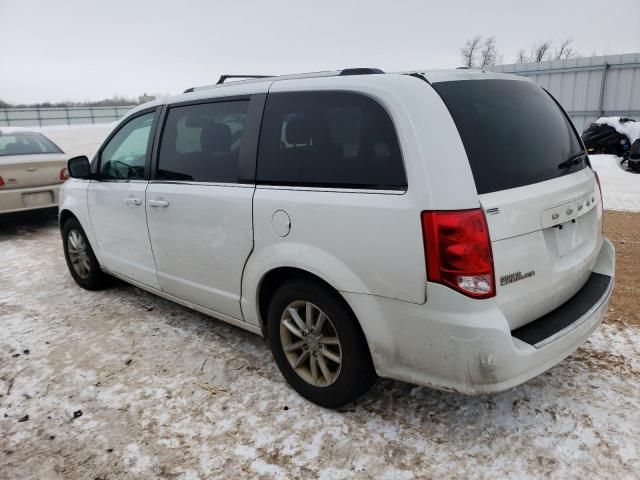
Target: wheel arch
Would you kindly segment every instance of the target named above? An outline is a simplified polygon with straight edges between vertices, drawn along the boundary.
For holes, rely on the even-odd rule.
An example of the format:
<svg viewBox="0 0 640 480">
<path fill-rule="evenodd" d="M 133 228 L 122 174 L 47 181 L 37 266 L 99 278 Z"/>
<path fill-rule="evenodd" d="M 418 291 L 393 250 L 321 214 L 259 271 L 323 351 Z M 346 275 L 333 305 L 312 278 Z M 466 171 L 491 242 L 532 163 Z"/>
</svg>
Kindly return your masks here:
<svg viewBox="0 0 640 480">
<path fill-rule="evenodd" d="M 68 209 L 62 209 L 59 213 L 59 226 L 61 230 L 64 226 L 64 225 L 70 218 L 74 218 L 80 223 L 77 216 L 70 210 Z"/>
<path fill-rule="evenodd" d="M 344 296 L 332 285 L 326 280 L 316 274 L 298 267 L 285 266 L 281 266 L 272 269 L 264 273 L 258 285 L 257 297 L 258 317 L 263 335 L 268 338 L 269 333 L 267 327 L 267 313 L 270 301 L 276 290 L 283 284 L 300 279 L 308 280 L 318 284 L 325 288 L 333 294 L 337 300 L 341 302 L 349 312 L 365 343 L 371 355 L 369 343 L 363 327 L 354 310 Z"/>
</svg>

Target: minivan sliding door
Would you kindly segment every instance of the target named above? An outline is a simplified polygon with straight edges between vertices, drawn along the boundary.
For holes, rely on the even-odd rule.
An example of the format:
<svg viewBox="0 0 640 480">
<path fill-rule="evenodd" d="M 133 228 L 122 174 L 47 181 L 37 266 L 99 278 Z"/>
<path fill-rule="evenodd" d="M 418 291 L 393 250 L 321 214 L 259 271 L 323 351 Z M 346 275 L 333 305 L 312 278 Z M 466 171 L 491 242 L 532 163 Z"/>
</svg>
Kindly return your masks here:
<svg viewBox="0 0 640 480">
<path fill-rule="evenodd" d="M 254 159 L 258 125 L 250 121 L 251 102 L 249 97 L 231 98 L 168 106 L 159 146 L 154 176 L 149 185 L 146 196 L 148 225 L 160 286 L 164 292 L 232 318 L 241 319 L 240 300 L 241 278 L 244 265 L 253 247 L 252 212 L 253 183 L 240 183 L 243 156 L 252 155 Z"/>
</svg>

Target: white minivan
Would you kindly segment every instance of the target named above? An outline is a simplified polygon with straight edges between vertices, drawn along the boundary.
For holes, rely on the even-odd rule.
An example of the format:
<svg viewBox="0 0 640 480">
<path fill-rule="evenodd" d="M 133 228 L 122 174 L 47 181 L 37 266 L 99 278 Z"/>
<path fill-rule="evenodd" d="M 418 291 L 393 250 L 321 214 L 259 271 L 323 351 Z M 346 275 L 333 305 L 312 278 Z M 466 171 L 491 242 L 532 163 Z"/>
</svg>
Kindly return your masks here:
<svg viewBox="0 0 640 480">
<path fill-rule="evenodd" d="M 60 223 L 65 254 L 71 275 L 82 288 L 99 289 L 108 274 L 156 294 L 268 338 L 277 365 L 296 392 L 324 407 L 337 407 L 358 398 L 380 376 L 467 394 L 498 392 L 516 386 L 550 368 L 582 345 L 602 320 L 612 291 L 615 265 L 614 248 L 602 233 L 602 199 L 598 180 L 579 137 L 565 112 L 545 90 L 526 78 L 469 70 L 387 73 L 374 69 L 349 69 L 344 71 L 244 80 L 191 89 L 181 95 L 145 104 L 130 112 L 111 133 L 91 162 L 84 156 L 69 160 L 70 175 L 61 192 Z"/>
</svg>

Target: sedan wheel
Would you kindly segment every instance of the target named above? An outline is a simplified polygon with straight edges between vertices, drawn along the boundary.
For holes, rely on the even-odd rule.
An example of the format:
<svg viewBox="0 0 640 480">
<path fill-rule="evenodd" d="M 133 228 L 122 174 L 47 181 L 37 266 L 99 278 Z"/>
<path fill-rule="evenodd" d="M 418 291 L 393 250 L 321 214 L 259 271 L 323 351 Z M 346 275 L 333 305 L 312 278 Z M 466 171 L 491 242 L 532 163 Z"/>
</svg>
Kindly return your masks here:
<svg viewBox="0 0 640 480">
<path fill-rule="evenodd" d="M 339 376 L 342 364 L 342 348 L 335 328 L 331 320 L 322 310 L 312 303 L 300 300 L 290 303 L 282 313 L 280 328 L 280 337 L 286 357 L 294 371 L 309 384 L 319 387 L 324 387 L 333 384 Z"/>
</svg>

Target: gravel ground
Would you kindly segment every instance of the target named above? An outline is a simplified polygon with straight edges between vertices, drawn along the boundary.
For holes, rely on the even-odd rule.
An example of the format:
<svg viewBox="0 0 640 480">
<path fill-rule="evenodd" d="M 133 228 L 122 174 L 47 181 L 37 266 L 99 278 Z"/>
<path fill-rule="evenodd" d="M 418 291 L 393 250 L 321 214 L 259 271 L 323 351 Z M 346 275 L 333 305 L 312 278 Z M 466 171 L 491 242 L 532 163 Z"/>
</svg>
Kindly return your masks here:
<svg viewBox="0 0 640 480">
<path fill-rule="evenodd" d="M 66 270 L 55 219 L 41 216 L 3 219 L 0 230 L 0 478 L 200 478 L 204 477 L 325 478 L 636 478 L 640 467 L 640 319 L 637 309 L 639 275 L 638 262 L 640 214 L 607 212 L 606 231 L 617 245 L 620 276 L 607 321 L 584 347 L 542 376 L 499 395 L 468 397 L 381 379 L 357 404 L 337 412 L 322 409 L 304 400 L 283 382 L 263 339 L 118 282 L 102 292 L 85 292 L 75 285 Z"/>
</svg>

